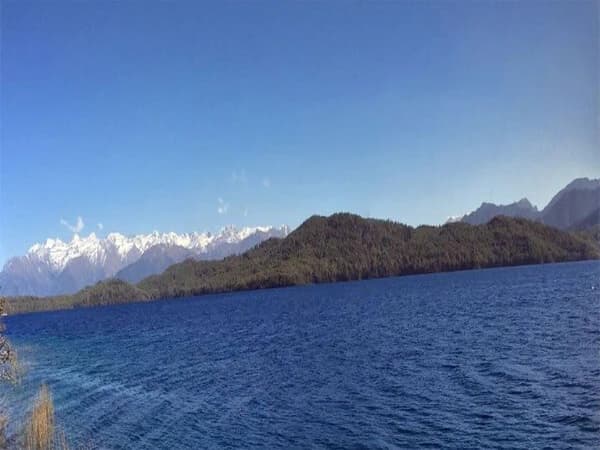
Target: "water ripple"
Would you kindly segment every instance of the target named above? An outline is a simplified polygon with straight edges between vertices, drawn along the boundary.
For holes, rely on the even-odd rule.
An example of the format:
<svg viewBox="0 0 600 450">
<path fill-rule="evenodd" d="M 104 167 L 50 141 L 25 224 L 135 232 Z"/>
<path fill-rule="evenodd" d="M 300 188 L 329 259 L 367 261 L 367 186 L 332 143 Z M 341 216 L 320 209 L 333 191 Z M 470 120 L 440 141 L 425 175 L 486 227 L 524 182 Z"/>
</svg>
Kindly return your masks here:
<svg viewBox="0 0 600 450">
<path fill-rule="evenodd" d="M 598 285 L 600 263 L 588 262 L 465 272 L 292 288 L 132 305 L 8 317 L 8 329 L 29 369 L 22 386 L 5 392 L 11 415 L 22 416 L 41 380 L 49 383 L 54 393 L 58 417 L 69 437 L 102 448 L 128 449 L 227 448 L 600 448 L 600 289 L 589 288 Z"/>
</svg>

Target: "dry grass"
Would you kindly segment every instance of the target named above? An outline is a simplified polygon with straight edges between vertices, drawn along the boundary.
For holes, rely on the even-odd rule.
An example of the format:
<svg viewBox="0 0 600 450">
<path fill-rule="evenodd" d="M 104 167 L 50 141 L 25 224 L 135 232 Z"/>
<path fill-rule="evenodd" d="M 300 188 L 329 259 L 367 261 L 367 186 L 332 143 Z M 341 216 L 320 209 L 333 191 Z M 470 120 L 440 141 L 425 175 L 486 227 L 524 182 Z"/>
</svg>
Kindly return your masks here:
<svg viewBox="0 0 600 450">
<path fill-rule="evenodd" d="M 7 431 L 6 431 L 8 423 L 8 419 L 4 414 L 0 414 L 0 449 L 4 449 L 7 448 Z"/>
<path fill-rule="evenodd" d="M 48 388 L 46 385 L 42 385 L 36 399 L 29 418 L 25 425 L 24 436 L 24 448 L 27 450 L 49 450 L 54 448 L 55 441 L 54 430 L 55 425 L 54 420 L 54 407 L 52 397 Z"/>
<path fill-rule="evenodd" d="M 58 431 L 57 431 L 55 435 L 54 446 L 54 450 L 69 450 L 69 447 L 67 439 L 65 434 L 64 431 L 60 430 Z"/>
<path fill-rule="evenodd" d="M 38 393 L 31 412 L 23 430 L 23 448 L 26 450 L 68 450 L 71 448 L 68 442 L 66 435 L 63 430 L 56 426 L 54 414 L 54 407 L 52 397 L 48 387 L 44 384 Z M 85 447 L 76 447 L 83 449 Z"/>
</svg>

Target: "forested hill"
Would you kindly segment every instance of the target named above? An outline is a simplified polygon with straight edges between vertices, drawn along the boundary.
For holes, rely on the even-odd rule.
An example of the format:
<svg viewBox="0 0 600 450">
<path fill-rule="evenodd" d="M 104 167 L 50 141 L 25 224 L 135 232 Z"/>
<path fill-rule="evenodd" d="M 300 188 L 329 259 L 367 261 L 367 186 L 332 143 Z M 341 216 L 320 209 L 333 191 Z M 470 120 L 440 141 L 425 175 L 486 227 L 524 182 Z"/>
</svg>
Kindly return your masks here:
<svg viewBox="0 0 600 450">
<path fill-rule="evenodd" d="M 9 309 L 11 313 L 165 298 L 316 283 L 341 281 L 478 268 L 595 259 L 600 258 L 600 245 L 591 234 L 566 232 L 524 219 L 497 217 L 486 224 L 473 226 L 465 223 L 451 223 L 440 227 L 428 226 L 412 227 L 389 221 L 362 218 L 356 215 L 341 213 L 327 217 L 313 216 L 284 239 L 270 239 L 241 255 L 229 257 L 219 261 L 201 261 L 189 260 L 172 266 L 163 273 L 145 279 L 135 286 L 116 280 L 101 282 L 71 296 L 9 299 Z"/>
</svg>

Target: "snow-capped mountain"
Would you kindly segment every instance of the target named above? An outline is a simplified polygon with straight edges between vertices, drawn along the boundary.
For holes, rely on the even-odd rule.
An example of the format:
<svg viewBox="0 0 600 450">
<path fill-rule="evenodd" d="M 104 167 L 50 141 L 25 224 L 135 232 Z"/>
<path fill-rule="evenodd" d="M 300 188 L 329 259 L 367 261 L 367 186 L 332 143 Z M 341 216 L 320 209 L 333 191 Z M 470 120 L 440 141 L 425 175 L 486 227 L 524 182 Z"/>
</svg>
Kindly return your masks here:
<svg viewBox="0 0 600 450">
<path fill-rule="evenodd" d="M 97 281 L 117 275 L 120 271 L 137 262 L 148 252 L 143 268 L 130 269 L 123 278 L 136 282 L 141 277 L 160 272 L 166 268 L 165 264 L 179 262 L 188 257 L 203 259 L 216 259 L 242 252 L 270 237 L 285 237 L 289 232 L 288 226 L 274 227 L 254 227 L 236 228 L 232 226 L 221 229 L 218 233 L 154 233 L 128 236 L 118 233 L 111 233 L 105 238 L 99 238 L 93 233 L 86 237 L 75 235 L 69 243 L 58 239 L 48 239 L 43 243 L 34 244 L 25 255 L 12 258 L 6 263 L 0 275 L 0 292 L 4 295 L 54 295 L 74 292 Z M 162 258 L 155 258 L 158 253 L 167 256 Z"/>
</svg>

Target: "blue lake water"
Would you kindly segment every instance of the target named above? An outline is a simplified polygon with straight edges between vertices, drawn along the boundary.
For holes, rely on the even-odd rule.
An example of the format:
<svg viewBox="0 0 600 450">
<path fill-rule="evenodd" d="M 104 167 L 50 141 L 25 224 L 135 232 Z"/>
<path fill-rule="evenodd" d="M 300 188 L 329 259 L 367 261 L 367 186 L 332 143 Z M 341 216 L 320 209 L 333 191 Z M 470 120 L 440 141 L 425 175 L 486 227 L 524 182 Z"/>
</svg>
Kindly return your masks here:
<svg viewBox="0 0 600 450">
<path fill-rule="evenodd" d="M 8 408 L 18 418 L 43 380 L 53 391 L 58 419 L 71 439 L 103 448 L 406 448 L 596 448 L 600 447 L 600 262 L 585 262 L 460 272 L 239 293 L 159 302 L 8 317 L 6 324 L 28 370 L 22 385 L 5 391 Z"/>
</svg>

